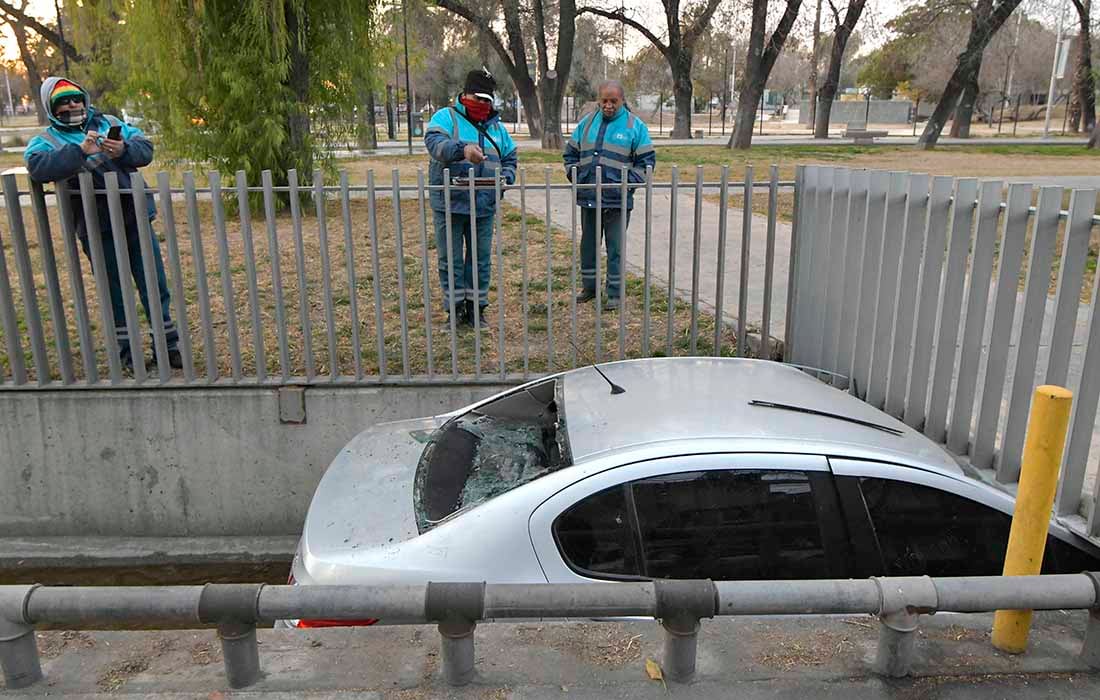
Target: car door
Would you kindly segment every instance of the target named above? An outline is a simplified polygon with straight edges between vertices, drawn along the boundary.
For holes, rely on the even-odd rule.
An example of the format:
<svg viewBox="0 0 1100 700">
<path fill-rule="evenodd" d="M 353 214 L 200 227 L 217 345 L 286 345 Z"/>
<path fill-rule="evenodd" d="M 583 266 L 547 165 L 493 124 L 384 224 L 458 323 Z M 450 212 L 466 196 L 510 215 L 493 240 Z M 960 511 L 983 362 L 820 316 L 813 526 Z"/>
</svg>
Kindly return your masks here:
<svg viewBox="0 0 1100 700">
<path fill-rule="evenodd" d="M 535 510 L 529 522 L 533 546 L 548 581 L 637 580 L 655 578 L 772 579 L 830 578 L 847 576 L 850 556 L 845 527 L 825 457 L 778 454 L 711 454 L 651 460 L 609 469 L 582 480 L 556 493 Z"/>
<path fill-rule="evenodd" d="M 1011 496 L 966 478 L 955 478 L 923 470 L 880 463 L 832 459 L 831 464 L 856 555 L 858 575 L 919 576 L 970 576 L 1001 575 L 1014 505 Z M 1100 560 L 1092 547 L 1056 525 L 1052 525 L 1044 554 L 1043 573 L 1075 573 L 1100 566 Z"/>
</svg>

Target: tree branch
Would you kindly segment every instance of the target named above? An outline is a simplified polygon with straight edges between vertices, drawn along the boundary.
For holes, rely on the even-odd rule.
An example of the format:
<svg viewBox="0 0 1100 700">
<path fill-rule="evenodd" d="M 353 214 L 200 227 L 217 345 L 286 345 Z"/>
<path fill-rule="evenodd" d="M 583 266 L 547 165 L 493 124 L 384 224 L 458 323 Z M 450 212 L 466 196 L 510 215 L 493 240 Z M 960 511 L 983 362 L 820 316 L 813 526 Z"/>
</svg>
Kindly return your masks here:
<svg viewBox="0 0 1100 700">
<path fill-rule="evenodd" d="M 435 0 L 436 5 L 464 19 L 481 31 L 503 62 L 507 70 L 511 73 L 516 70 L 516 64 L 512 59 L 499 36 L 492 28 L 489 20 L 483 17 L 455 0 Z"/>
<path fill-rule="evenodd" d="M 689 47 L 693 46 L 700 36 L 704 33 L 718 6 L 722 0 L 708 0 L 708 4 L 697 18 L 695 22 L 688 28 L 683 37 L 683 44 Z"/>
<path fill-rule="evenodd" d="M 78 62 L 83 62 L 84 58 L 71 43 L 62 39 L 59 33 L 52 30 L 28 15 L 21 9 L 4 0 L 0 0 L 0 13 L 4 14 L 8 22 L 18 24 L 33 30 L 45 39 L 56 46 L 71 59 Z"/>
<path fill-rule="evenodd" d="M 609 11 L 593 7 L 584 7 L 577 10 L 577 16 L 587 13 L 600 16 L 620 22 L 635 29 L 649 40 L 663 55 L 667 56 L 670 48 L 665 44 L 644 25 L 633 19 L 625 16 L 622 10 Z"/>
</svg>

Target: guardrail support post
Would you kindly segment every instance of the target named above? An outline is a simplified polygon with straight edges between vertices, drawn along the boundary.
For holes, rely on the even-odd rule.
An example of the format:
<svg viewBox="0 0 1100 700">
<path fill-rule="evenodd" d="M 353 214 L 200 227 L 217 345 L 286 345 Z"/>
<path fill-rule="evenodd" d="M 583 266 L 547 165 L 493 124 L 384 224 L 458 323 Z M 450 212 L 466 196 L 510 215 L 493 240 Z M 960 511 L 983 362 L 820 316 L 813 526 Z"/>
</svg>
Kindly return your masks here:
<svg viewBox="0 0 1100 700">
<path fill-rule="evenodd" d="M 473 679 L 475 672 L 474 633 L 477 621 L 483 618 L 485 599 L 485 583 L 443 583 L 429 582 L 425 598 L 425 616 L 429 621 L 437 622 L 440 635 L 444 677 L 451 686 L 461 686 L 467 684 Z"/>
<path fill-rule="evenodd" d="M 665 631 L 663 662 L 663 672 L 670 680 L 688 682 L 693 678 L 696 670 L 697 643 L 701 617 L 712 618 L 718 609 L 718 595 L 716 586 L 709 580 L 694 580 L 672 581 L 659 580 L 654 582 L 656 598 L 656 613 Z"/>
<path fill-rule="evenodd" d="M 1090 611 L 1081 656 L 1083 661 L 1093 670 L 1100 670 L 1100 572 L 1087 572 L 1093 583 L 1096 590 L 1094 606 Z"/>
<path fill-rule="evenodd" d="M 199 598 L 198 615 L 200 622 L 207 623 L 216 622 L 218 637 L 221 643 L 227 682 L 231 688 L 238 689 L 252 686 L 261 676 L 256 628 L 258 616 L 258 600 L 264 584 L 206 584 Z"/>
<path fill-rule="evenodd" d="M 254 684 L 260 678 L 260 667 L 256 628 L 254 624 L 236 623 L 223 623 L 218 626 L 218 636 L 221 643 L 226 677 L 230 687 L 236 689 L 245 688 Z"/>
<path fill-rule="evenodd" d="M 0 661 L 6 688 L 10 690 L 25 688 L 41 680 L 43 676 L 33 627 L 26 619 L 24 614 L 26 601 L 36 586 L 12 587 L 5 587 L 0 596 Z"/>
<path fill-rule="evenodd" d="M 938 593 L 931 578 L 923 576 L 888 579 L 873 578 L 879 587 L 881 600 L 879 613 L 880 625 L 877 653 L 873 666 L 874 672 L 888 677 L 899 678 L 909 675 L 915 654 L 916 632 L 920 613 L 935 613 L 938 606 Z"/>
</svg>

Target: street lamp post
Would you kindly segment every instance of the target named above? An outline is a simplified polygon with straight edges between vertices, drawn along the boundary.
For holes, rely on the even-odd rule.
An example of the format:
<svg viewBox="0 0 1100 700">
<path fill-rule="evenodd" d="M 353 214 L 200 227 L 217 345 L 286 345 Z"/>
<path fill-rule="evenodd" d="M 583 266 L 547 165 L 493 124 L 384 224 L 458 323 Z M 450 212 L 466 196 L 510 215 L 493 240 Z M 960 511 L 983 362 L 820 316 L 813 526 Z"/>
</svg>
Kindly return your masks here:
<svg viewBox="0 0 1100 700">
<path fill-rule="evenodd" d="M 62 19 L 62 15 L 60 7 L 59 0 L 54 0 L 59 36 L 63 44 L 65 43 L 65 39 Z M 63 45 L 59 48 L 62 54 L 64 69 L 67 76 L 69 73 L 69 66 L 68 57 Z"/>
<path fill-rule="evenodd" d="M 1058 28 L 1056 36 L 1056 40 L 1055 49 L 1048 91 L 1046 112 L 1044 125 L 1043 138 L 1050 138 L 1051 113 L 1054 105 L 1055 91 L 1055 86 L 1060 55 L 1062 47 L 1062 42 L 1066 4 L 1065 0 L 1062 0 L 1060 7 Z"/>
<path fill-rule="evenodd" d="M 401 5 L 402 12 L 404 51 L 405 67 L 406 104 L 407 118 L 407 143 L 409 156 L 413 154 L 412 138 L 413 124 L 411 93 L 411 86 L 409 64 L 409 53 L 407 23 L 407 12 L 406 1 L 402 0 Z"/>
</svg>

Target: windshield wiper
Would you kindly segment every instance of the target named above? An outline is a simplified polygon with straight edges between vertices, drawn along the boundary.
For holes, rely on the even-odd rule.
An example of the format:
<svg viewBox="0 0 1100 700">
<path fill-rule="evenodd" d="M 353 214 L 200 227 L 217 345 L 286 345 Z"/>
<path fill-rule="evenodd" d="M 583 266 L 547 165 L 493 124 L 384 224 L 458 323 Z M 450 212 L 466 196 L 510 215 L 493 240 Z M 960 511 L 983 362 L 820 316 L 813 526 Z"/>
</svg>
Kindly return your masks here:
<svg viewBox="0 0 1100 700">
<path fill-rule="evenodd" d="M 884 425 L 847 416 L 804 407 L 761 400 L 750 400 L 749 405 L 785 410 L 819 416 L 826 417 L 853 423 L 899 436 L 904 434 L 901 430 Z"/>
</svg>

